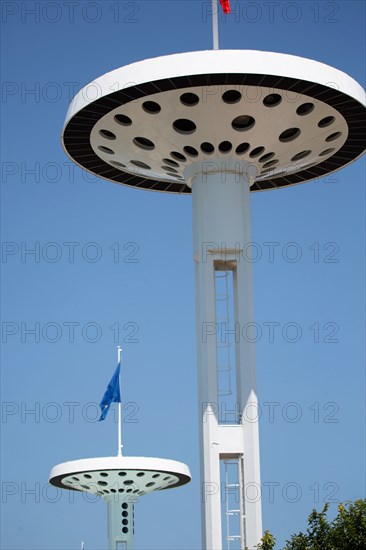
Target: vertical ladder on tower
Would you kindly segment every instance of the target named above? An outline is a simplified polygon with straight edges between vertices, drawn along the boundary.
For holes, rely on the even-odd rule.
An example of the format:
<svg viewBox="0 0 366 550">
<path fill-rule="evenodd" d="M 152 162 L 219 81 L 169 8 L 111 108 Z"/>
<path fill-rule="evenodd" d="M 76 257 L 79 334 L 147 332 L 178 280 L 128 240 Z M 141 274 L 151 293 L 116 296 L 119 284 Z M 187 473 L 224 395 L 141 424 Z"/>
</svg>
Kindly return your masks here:
<svg viewBox="0 0 366 550">
<path fill-rule="evenodd" d="M 241 489 L 243 476 L 242 469 L 242 459 L 238 458 L 237 460 L 224 460 L 225 474 L 225 483 L 224 487 L 225 499 L 226 534 L 227 550 L 245 550 L 245 518 L 243 496 Z M 229 480 L 229 468 L 232 469 L 233 465 L 237 466 L 237 470 L 238 482 L 233 482 Z M 230 505 L 230 500 L 235 500 L 234 503 Z M 229 497 L 235 495 L 235 499 Z"/>
<path fill-rule="evenodd" d="M 217 351 L 217 363 L 218 385 L 218 396 L 228 396 L 232 395 L 232 388 L 231 373 L 232 369 L 231 364 L 231 343 L 228 334 L 223 342 L 222 334 L 223 326 L 230 327 L 230 312 L 229 303 L 230 299 L 229 286 L 229 271 L 226 269 L 225 271 L 215 270 L 216 311 L 216 323 L 220 328 L 217 333 L 216 339 Z M 224 378 L 225 384 L 223 382 Z"/>
</svg>

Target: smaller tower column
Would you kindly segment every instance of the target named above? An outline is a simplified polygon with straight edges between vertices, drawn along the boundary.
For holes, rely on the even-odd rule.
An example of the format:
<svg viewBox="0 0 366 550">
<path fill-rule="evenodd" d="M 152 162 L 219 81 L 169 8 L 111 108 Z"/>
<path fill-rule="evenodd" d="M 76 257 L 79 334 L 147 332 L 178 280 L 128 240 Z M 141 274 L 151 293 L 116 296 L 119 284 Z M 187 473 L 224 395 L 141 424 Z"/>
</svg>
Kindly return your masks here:
<svg viewBox="0 0 366 550">
<path fill-rule="evenodd" d="M 108 532 L 109 550 L 134 550 L 134 503 L 125 500 L 117 493 L 104 498 L 108 506 Z"/>
</svg>

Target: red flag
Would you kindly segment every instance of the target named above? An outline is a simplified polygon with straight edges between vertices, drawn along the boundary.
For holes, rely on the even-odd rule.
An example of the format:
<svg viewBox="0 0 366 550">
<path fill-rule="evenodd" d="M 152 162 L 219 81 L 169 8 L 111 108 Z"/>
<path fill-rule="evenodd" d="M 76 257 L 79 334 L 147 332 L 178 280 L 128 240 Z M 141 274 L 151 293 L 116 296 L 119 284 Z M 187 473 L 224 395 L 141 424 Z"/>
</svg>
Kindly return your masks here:
<svg viewBox="0 0 366 550">
<path fill-rule="evenodd" d="M 231 13 L 230 12 L 230 0 L 220 0 L 221 5 L 225 14 Z"/>
</svg>

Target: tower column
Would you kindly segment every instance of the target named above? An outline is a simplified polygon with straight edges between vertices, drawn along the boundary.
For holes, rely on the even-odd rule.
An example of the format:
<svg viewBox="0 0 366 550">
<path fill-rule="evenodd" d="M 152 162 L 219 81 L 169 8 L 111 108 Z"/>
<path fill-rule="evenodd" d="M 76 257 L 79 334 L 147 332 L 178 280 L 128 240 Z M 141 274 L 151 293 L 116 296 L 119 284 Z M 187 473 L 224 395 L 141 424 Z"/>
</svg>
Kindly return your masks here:
<svg viewBox="0 0 366 550">
<path fill-rule="evenodd" d="M 233 160 L 216 159 L 191 165 L 185 171 L 184 177 L 191 182 L 193 199 L 193 232 L 196 273 L 197 349 L 198 365 L 201 455 L 203 535 L 204 549 L 211 550 L 222 548 L 222 507 L 229 509 L 225 501 L 230 498 L 228 493 L 237 486 L 235 514 L 239 515 L 235 533 L 225 533 L 237 542 L 236 548 L 253 548 L 262 537 L 260 487 L 259 443 L 257 415 L 258 409 L 255 376 L 255 345 L 246 337 L 246 332 L 253 322 L 252 287 L 252 265 L 244 256 L 245 244 L 251 242 L 250 213 L 249 195 L 251 182 L 256 170 L 252 164 Z M 232 281 L 232 323 L 222 322 L 218 315 L 216 276 L 222 273 Z M 238 462 L 238 478 L 236 483 L 226 486 L 220 471 L 220 461 L 231 460 Z M 221 373 L 218 344 L 232 347 L 232 364 L 225 365 Z M 222 387 L 222 372 L 231 378 L 228 390 Z M 225 402 L 225 394 L 231 395 L 229 408 L 229 401 Z M 231 344 L 227 337 L 232 333 Z"/>
<path fill-rule="evenodd" d="M 123 499 L 117 492 L 116 494 L 105 497 L 108 507 L 108 532 L 109 550 L 134 550 L 134 503 Z"/>
</svg>

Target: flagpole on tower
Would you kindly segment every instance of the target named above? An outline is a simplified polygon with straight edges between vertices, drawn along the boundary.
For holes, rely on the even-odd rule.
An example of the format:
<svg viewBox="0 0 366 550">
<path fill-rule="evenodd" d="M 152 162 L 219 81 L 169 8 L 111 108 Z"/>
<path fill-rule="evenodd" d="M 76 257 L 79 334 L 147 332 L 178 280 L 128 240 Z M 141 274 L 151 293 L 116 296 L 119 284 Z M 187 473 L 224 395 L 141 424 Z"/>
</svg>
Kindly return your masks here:
<svg viewBox="0 0 366 550">
<path fill-rule="evenodd" d="M 118 402 L 118 452 L 117 456 L 122 456 L 122 411 L 121 402 L 122 401 Z M 121 358 L 122 350 L 121 346 L 117 346 L 118 356 L 118 363 L 120 366 L 120 371 L 121 369 Z M 119 386 L 120 384 L 120 379 L 119 381 Z"/>
<path fill-rule="evenodd" d="M 213 27 L 213 49 L 215 50 L 219 49 L 219 45 L 218 24 L 218 0 L 212 0 L 212 7 Z"/>
</svg>

